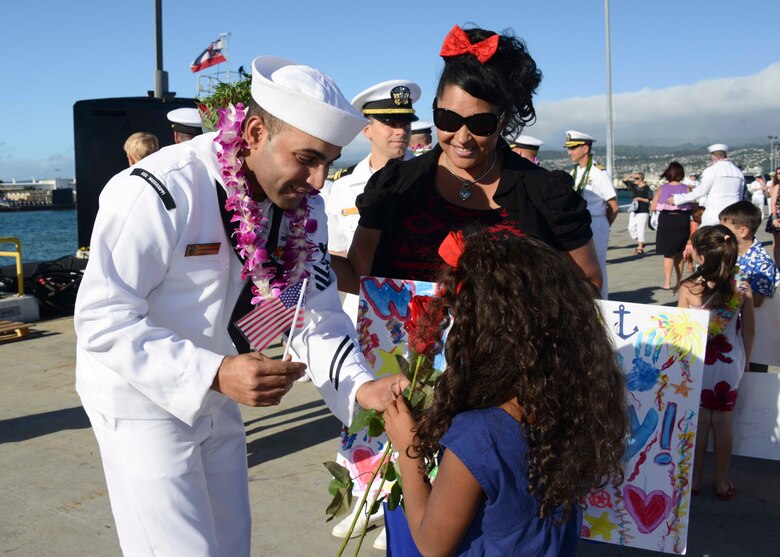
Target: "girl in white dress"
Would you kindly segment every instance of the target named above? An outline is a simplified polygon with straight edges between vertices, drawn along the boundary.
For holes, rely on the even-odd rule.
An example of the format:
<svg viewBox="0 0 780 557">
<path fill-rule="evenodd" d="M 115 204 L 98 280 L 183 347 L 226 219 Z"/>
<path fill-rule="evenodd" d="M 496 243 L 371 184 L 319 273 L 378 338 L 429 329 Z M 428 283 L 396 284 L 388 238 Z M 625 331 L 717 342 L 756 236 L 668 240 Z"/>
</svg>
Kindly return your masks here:
<svg viewBox="0 0 780 557">
<path fill-rule="evenodd" d="M 697 495 L 701 486 L 703 466 L 710 430 L 712 430 L 714 442 L 715 470 L 714 492 L 718 499 L 731 500 L 736 491 L 728 476 L 733 440 L 732 417 L 740 380 L 750 359 L 750 353 L 755 335 L 754 313 L 750 286 L 736 280 L 737 241 L 732 232 L 722 225 L 700 227 L 692 236 L 693 260 L 699 267 L 694 273 L 680 283 L 678 307 L 709 310 L 710 317 L 695 449 L 692 494 Z"/>
</svg>

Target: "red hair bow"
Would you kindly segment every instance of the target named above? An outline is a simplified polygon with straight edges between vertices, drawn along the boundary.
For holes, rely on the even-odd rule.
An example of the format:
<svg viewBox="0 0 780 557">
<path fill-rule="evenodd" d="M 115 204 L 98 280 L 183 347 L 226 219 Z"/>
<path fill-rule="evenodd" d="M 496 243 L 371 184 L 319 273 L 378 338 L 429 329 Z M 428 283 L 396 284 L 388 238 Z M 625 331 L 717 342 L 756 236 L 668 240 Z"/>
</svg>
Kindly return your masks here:
<svg viewBox="0 0 780 557">
<path fill-rule="evenodd" d="M 457 269 L 459 260 L 465 248 L 465 240 L 462 231 L 458 230 L 457 232 L 450 232 L 440 245 L 438 253 L 443 260 L 450 266 Z"/>
<path fill-rule="evenodd" d="M 483 64 L 489 60 L 495 53 L 498 47 L 500 35 L 496 34 L 484 40 L 474 44 L 471 43 L 466 33 L 456 24 L 445 38 L 439 55 L 446 58 L 471 53 Z"/>
</svg>

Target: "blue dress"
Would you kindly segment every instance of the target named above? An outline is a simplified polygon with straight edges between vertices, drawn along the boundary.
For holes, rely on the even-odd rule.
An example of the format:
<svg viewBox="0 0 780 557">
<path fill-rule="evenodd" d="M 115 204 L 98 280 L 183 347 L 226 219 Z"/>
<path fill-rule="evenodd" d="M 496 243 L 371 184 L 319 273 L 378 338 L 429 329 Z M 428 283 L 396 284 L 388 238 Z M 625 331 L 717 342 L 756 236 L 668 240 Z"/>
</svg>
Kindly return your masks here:
<svg viewBox="0 0 780 557">
<path fill-rule="evenodd" d="M 528 493 L 528 469 L 526 459 L 527 444 L 520 425 L 514 418 L 499 407 L 464 412 L 456 416 L 451 426 L 441 440 L 441 445 L 455 454 L 476 478 L 486 495 L 486 501 L 479 507 L 471 524 L 454 555 L 462 556 L 575 557 L 582 521 L 581 510 L 577 510 L 565 524 L 557 524 L 551 519 L 541 519 L 536 516 L 537 500 Z M 385 511 L 388 545 L 388 555 L 401 557 L 420 556 L 413 542 L 404 514 L 399 508 L 392 512 Z"/>
</svg>

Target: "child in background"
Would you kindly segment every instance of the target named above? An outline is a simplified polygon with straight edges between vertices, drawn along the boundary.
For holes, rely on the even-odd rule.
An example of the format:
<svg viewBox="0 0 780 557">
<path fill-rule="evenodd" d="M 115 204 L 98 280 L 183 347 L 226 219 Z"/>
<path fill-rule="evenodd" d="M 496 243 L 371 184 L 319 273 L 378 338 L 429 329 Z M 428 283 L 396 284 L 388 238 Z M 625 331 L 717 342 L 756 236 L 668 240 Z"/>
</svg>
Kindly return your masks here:
<svg viewBox="0 0 780 557">
<path fill-rule="evenodd" d="M 739 278 L 750 285 L 752 291 L 754 307 L 760 307 L 766 297 L 772 298 L 780 281 L 780 274 L 775 263 L 755 236 L 762 220 L 761 211 L 753 203 L 746 201 L 739 201 L 723 209 L 719 215 L 720 223 L 730 229 L 736 237 L 738 248 L 738 254 L 737 263 L 740 269 Z"/>
<path fill-rule="evenodd" d="M 627 427 L 624 377 L 616 363 L 614 351 L 590 289 L 556 251 L 536 239 L 521 237 L 497 238 L 484 231 L 466 238 L 463 253 L 443 278 L 444 297 L 454 320 L 445 345 L 448 368 L 435 385 L 435 400 L 417 424 L 401 396 L 384 412 L 386 430 L 399 456 L 406 516 L 415 544 L 422 554 L 462 555 L 575 556 L 583 518 L 578 503 L 589 492 L 612 481 L 620 482 Z M 441 459 L 433 486 L 427 482 L 425 472 L 432 468 L 439 452 Z M 393 549 L 393 530 L 388 528 L 389 546 Z"/>
<path fill-rule="evenodd" d="M 718 499 L 731 500 L 736 490 L 728 478 L 733 439 L 732 424 L 732 413 L 738 393 L 738 386 L 749 358 L 755 334 L 754 312 L 750 288 L 736 279 L 735 266 L 738 248 L 734 233 L 723 225 L 700 227 L 692 238 L 694 262 L 700 267 L 680 283 L 678 307 L 710 310 L 710 316 L 694 460 L 692 491 L 694 495 L 699 493 L 709 434 L 712 429 L 714 441 L 715 471 L 714 491 Z"/>
<path fill-rule="evenodd" d="M 683 262 L 686 263 L 687 268 L 687 272 L 691 273 L 694 269 L 692 256 L 693 250 L 691 242 L 691 238 L 701 224 L 701 219 L 705 208 L 697 205 L 692 212 L 692 217 L 690 223 L 690 236 L 683 253 Z"/>
<path fill-rule="evenodd" d="M 157 137 L 153 134 L 146 132 L 136 132 L 128 137 L 124 144 L 124 150 L 126 154 L 129 166 L 133 165 L 147 156 L 159 150 L 159 145 Z"/>
</svg>

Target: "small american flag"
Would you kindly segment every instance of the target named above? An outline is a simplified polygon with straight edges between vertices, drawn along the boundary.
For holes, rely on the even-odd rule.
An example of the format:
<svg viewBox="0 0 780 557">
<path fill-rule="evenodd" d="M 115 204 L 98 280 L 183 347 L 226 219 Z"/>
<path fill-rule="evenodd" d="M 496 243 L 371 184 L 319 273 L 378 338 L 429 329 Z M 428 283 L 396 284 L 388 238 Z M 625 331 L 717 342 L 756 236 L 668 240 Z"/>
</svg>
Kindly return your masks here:
<svg viewBox="0 0 780 557">
<path fill-rule="evenodd" d="M 301 306 L 296 323 L 295 328 L 303 327 L 303 306 L 304 300 L 301 293 L 302 281 L 286 288 L 276 298 L 262 302 L 259 306 L 251 311 L 235 323 L 255 350 L 262 351 L 283 333 L 291 327 L 294 318 L 299 297 L 302 297 Z"/>
</svg>

